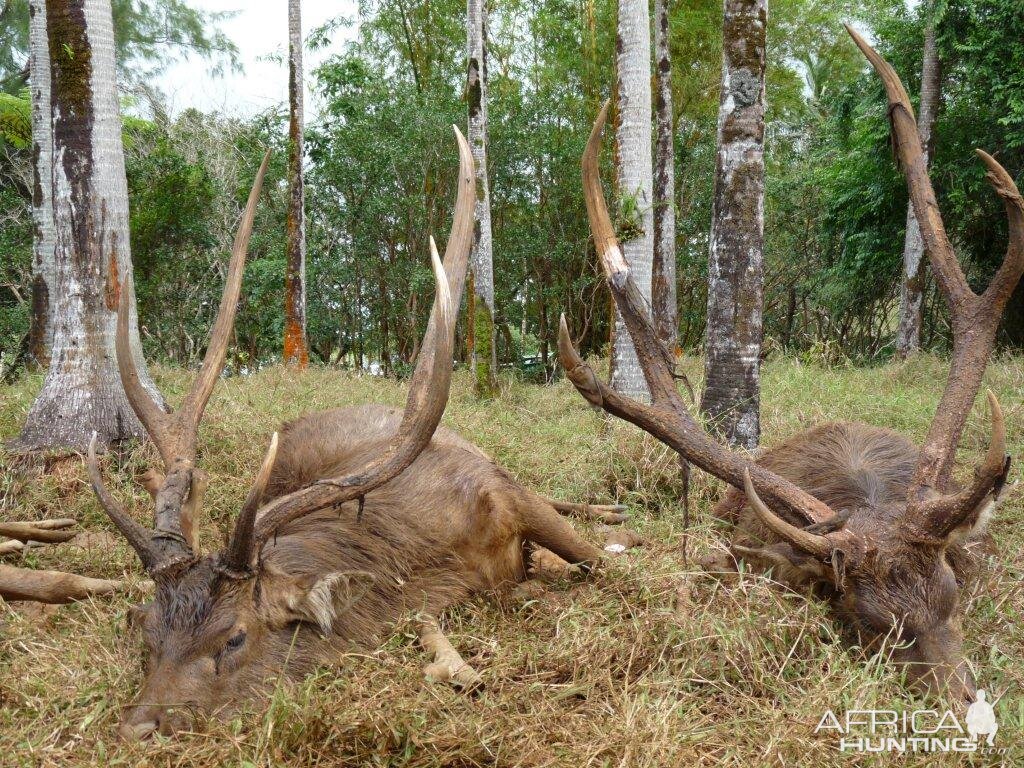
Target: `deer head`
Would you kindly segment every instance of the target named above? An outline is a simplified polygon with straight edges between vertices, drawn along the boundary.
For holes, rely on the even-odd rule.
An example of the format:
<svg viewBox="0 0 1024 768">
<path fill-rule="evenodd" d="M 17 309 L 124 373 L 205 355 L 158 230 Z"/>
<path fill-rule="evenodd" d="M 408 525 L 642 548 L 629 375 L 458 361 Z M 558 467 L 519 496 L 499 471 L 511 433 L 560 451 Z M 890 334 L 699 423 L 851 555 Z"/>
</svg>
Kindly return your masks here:
<svg viewBox="0 0 1024 768">
<path fill-rule="evenodd" d="M 104 486 L 97 460 L 95 435 L 88 453 L 90 480 L 103 508 L 137 554 L 157 586 L 153 602 L 133 608 L 131 617 L 141 629 L 147 651 L 146 679 L 137 703 L 127 710 L 120 730 L 125 737 L 141 737 L 157 730 L 165 734 L 192 724 L 199 713 L 220 714 L 283 671 L 302 670 L 330 652 L 332 629 L 374 581 L 371 573 L 310 570 L 310 557 L 293 558 L 294 571 L 267 564 L 260 558 L 266 544 L 283 528 L 312 513 L 360 498 L 404 471 L 428 443 L 444 412 L 450 386 L 456 314 L 463 288 L 473 225 L 473 161 L 468 144 L 456 127 L 460 162 L 457 199 L 452 228 L 443 263 L 431 238 L 431 257 L 436 284 L 435 300 L 399 429 L 393 436 L 382 435 L 381 450 L 347 475 L 322 480 L 268 501 L 263 497 L 278 448 L 275 434 L 224 549 L 207 555 L 200 552 L 196 530 L 206 478 L 196 466 L 197 431 L 204 409 L 223 366 L 240 292 L 245 258 L 255 210 L 269 155 L 263 159 L 236 237 L 223 295 L 201 370 L 177 413 L 163 412 L 139 382 L 127 341 L 127 292 L 123 292 L 118 315 L 116 347 L 119 371 L 128 399 L 160 453 L 164 472 L 151 471 L 144 480 L 155 501 L 154 527 L 149 529 L 135 522 Z"/>
<path fill-rule="evenodd" d="M 559 336 L 559 360 L 576 388 L 593 405 L 640 427 L 705 471 L 743 490 L 755 514 L 780 543 L 744 553 L 785 567 L 809 581 L 820 583 L 835 596 L 840 615 L 870 640 L 888 637 L 899 640 L 896 660 L 905 664 L 908 676 L 920 687 L 944 690 L 956 698 L 973 699 L 976 687 L 963 658 L 956 580 L 947 560 L 947 547 L 979 522 L 980 511 L 999 493 L 1009 465 L 1003 416 L 995 395 L 988 394 L 992 423 L 990 447 L 967 487 L 961 489 L 950 479 L 954 457 L 970 407 L 976 396 L 1004 306 L 1024 270 L 1024 203 L 1010 176 L 992 157 L 978 150 L 996 193 L 1003 198 L 1010 221 L 1010 244 L 1005 259 L 988 289 L 979 296 L 971 291 L 946 237 L 926 168 L 916 123 L 907 94 L 892 68 L 852 30 L 848 30 L 883 79 L 889 98 L 894 141 L 937 282 L 951 310 L 954 334 L 952 364 L 946 387 L 922 448 L 905 498 L 885 499 L 864 509 L 834 510 L 792 482 L 715 442 L 689 413 L 676 387 L 671 358 L 659 342 L 611 226 L 598 173 L 600 136 L 609 105 L 598 116 L 582 160 L 583 187 L 590 224 L 610 290 L 631 334 L 653 399 L 649 406 L 619 395 L 600 380 L 573 347 L 563 315 Z"/>
</svg>

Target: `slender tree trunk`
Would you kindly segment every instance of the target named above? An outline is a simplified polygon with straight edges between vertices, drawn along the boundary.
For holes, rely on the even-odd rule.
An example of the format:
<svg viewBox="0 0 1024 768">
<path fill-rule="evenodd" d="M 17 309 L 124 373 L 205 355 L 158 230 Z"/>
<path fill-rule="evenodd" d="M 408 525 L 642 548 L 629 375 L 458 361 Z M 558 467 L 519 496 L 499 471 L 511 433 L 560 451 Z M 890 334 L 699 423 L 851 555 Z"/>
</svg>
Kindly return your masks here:
<svg viewBox="0 0 1024 768">
<path fill-rule="evenodd" d="M 116 366 L 114 347 L 116 312 L 121 290 L 133 291 L 128 232 L 128 206 L 114 57 L 114 41 L 110 0 L 49 0 L 46 4 L 46 24 L 51 72 L 50 80 L 53 151 L 51 190 L 54 213 L 55 252 L 52 303 L 54 335 L 50 366 L 41 391 L 30 410 L 24 430 L 13 446 L 30 449 L 64 446 L 84 451 L 94 429 L 103 444 L 145 434 L 125 398 Z M 136 328 L 129 338 L 143 384 L 156 394 L 144 366 Z M 135 326 L 133 295 L 131 324 Z"/>
<path fill-rule="evenodd" d="M 44 0 L 30 0 L 30 73 L 31 119 L 33 150 L 33 223 L 34 227 L 33 268 L 29 354 L 35 365 L 43 369 L 48 365 L 53 339 L 53 324 L 51 298 L 54 294 L 54 229 L 51 175 L 53 151 L 50 94 L 50 69 L 46 25 L 46 13 Z"/>
<path fill-rule="evenodd" d="M 767 0 L 724 0 L 723 67 L 717 137 L 718 143 L 710 245 L 706 351 L 706 383 L 701 405 L 702 412 L 731 444 L 753 449 L 759 442 L 759 366 L 762 337 L 763 273 L 764 165 L 763 160 L 765 70 Z"/>
<path fill-rule="evenodd" d="M 669 39 L 669 0 L 654 0 L 654 17 L 656 133 L 657 137 L 654 162 L 653 213 L 654 236 L 652 274 L 652 307 L 654 324 L 659 338 L 672 354 L 678 350 L 678 315 L 676 289 L 676 279 L 674 179 L 674 140 Z"/>
<path fill-rule="evenodd" d="M 651 296 L 651 274 L 653 255 L 651 73 L 650 14 L 647 0 L 619 0 L 617 42 L 617 83 L 619 119 L 616 132 L 618 159 L 618 196 L 624 221 L 620 232 L 625 257 L 641 294 L 649 301 Z M 619 313 L 616 308 L 612 353 L 612 370 L 611 383 L 616 391 L 647 402 L 650 396 L 631 338 Z"/>
<path fill-rule="evenodd" d="M 289 198 L 287 218 L 287 258 L 285 288 L 284 362 L 302 370 L 307 367 L 309 357 L 306 330 L 305 232 L 303 158 L 304 150 L 303 125 L 303 86 L 301 8 L 301 0 L 288 0 L 289 72 L 289 102 L 290 106 L 288 171 L 289 177 Z"/>
<path fill-rule="evenodd" d="M 896 352 L 897 358 L 904 359 L 920 348 L 921 314 L 924 293 L 925 273 L 924 244 L 912 205 L 908 203 L 907 212 L 900 303 L 900 318 L 897 332 Z M 941 93 L 941 66 L 937 50 L 934 18 L 929 18 L 925 33 L 918 125 L 926 164 L 930 161 L 933 128 L 936 120 Z"/>
<path fill-rule="evenodd" d="M 497 390 L 497 365 L 495 341 L 493 259 L 489 188 L 487 171 L 487 0 L 467 0 L 467 60 L 468 137 L 475 163 L 476 173 L 476 197 L 474 238 L 471 255 L 472 283 L 475 299 L 468 305 L 473 307 L 470 336 L 473 340 L 469 355 L 478 396 L 492 396 Z"/>
</svg>

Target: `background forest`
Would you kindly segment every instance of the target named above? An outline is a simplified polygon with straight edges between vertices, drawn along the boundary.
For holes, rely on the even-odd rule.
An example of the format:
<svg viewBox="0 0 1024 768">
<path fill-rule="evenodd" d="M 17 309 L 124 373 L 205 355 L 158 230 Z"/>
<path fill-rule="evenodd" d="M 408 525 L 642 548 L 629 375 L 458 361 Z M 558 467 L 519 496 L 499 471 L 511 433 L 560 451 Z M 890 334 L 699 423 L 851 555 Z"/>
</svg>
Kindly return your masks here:
<svg viewBox="0 0 1024 768">
<path fill-rule="evenodd" d="M 359 24 L 354 41 L 307 76 L 322 108 L 307 118 L 308 339 L 314 361 L 399 375 L 409 370 L 434 291 L 426 255 L 428 235 L 446 232 L 455 173 L 450 125 L 465 122 L 465 3 L 449 0 L 370 0 L 359 4 L 358 19 L 340 20 L 307 35 L 307 47 L 323 46 L 338 25 Z M 841 27 L 848 20 L 870 34 L 917 98 L 926 7 L 878 1 L 780 0 L 771 8 L 768 35 L 765 250 L 765 348 L 838 360 L 887 358 L 892 353 L 908 194 L 891 157 L 881 87 Z M 161 95 L 145 85 L 145 72 L 161 64 L 156 29 L 174 29 L 174 42 L 230 65 L 236 50 L 206 19 L 173 3 L 161 4 L 162 18 L 129 17 L 132 3 L 115 3 L 115 28 L 126 31 L 119 43 L 133 255 L 143 339 L 149 358 L 187 365 L 201 356 L 219 295 L 234 225 L 264 146 L 276 147 L 250 250 L 232 366 L 248 369 L 279 360 L 284 321 L 281 297 L 285 271 L 287 106 L 253 117 L 166 111 Z M 614 83 L 615 3 L 608 0 L 506 0 L 492 4 L 489 25 L 489 163 L 499 361 L 536 379 L 552 374 L 558 313 L 565 310 L 585 355 L 607 352 L 610 300 L 589 239 L 579 180 L 579 161 L 591 121 Z M 985 286 L 1005 248 L 1005 217 L 972 152 L 984 146 L 1013 173 L 1024 167 L 1024 17 L 1019 0 L 954 0 L 934 6 L 943 82 L 931 170 L 947 225 L 972 285 Z M 680 344 L 687 351 L 702 344 L 721 55 L 721 3 L 698 0 L 669 8 L 676 156 L 677 250 Z M 0 113 L 0 366 L 7 377 L 25 363 L 30 314 L 31 168 L 27 91 L 16 52 L 26 35 L 16 1 L 3 8 Z M 941 349 L 949 340 L 944 308 L 931 287 L 926 295 L 922 346 Z M 1006 314 L 1000 341 L 1009 347 L 1024 344 L 1024 300 L 1019 289 Z"/>
</svg>

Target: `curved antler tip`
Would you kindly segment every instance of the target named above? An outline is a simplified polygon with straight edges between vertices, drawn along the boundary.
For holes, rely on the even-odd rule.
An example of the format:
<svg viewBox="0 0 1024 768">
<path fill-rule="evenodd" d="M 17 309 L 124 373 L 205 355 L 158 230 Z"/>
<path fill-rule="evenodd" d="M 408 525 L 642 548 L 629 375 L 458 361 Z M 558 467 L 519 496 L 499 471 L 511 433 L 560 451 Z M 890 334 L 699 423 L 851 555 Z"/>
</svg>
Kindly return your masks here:
<svg viewBox="0 0 1024 768">
<path fill-rule="evenodd" d="M 1003 416 L 1002 408 L 997 396 L 991 389 L 987 389 L 986 392 L 990 410 L 990 414 L 992 415 L 993 419 L 997 418 L 1001 420 Z"/>
</svg>

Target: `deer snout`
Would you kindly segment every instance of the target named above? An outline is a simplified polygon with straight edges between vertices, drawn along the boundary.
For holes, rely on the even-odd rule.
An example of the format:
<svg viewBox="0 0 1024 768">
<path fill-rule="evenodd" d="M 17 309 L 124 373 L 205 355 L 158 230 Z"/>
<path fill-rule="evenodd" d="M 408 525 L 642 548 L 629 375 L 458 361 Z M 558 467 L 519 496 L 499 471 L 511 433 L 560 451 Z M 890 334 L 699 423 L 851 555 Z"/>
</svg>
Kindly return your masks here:
<svg viewBox="0 0 1024 768">
<path fill-rule="evenodd" d="M 119 736 L 126 741 L 138 741 L 148 738 L 156 733 L 165 736 L 173 735 L 176 731 L 190 730 L 194 727 L 195 719 L 189 707 L 177 707 L 152 705 L 150 706 L 135 706 L 127 713 L 118 729 Z"/>
</svg>

